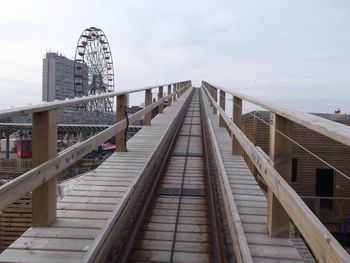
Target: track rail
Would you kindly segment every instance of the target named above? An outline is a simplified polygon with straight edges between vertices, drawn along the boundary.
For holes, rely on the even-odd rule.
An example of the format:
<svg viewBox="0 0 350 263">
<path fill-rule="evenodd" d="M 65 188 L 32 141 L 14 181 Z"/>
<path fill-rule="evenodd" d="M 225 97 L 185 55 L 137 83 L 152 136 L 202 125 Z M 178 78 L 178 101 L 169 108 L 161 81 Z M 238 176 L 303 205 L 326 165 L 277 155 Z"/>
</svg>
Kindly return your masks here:
<svg viewBox="0 0 350 263">
<path fill-rule="evenodd" d="M 208 164 L 210 160 L 207 147 L 202 121 L 202 110 L 200 104 L 199 90 L 195 89 L 192 98 L 182 122 L 181 126 L 177 127 L 177 135 L 167 153 L 163 160 L 162 169 L 158 173 L 147 198 L 143 204 L 143 208 L 123 248 L 120 254 L 115 253 L 112 259 L 113 262 L 178 262 L 182 261 L 201 262 L 232 262 L 233 255 L 228 253 L 225 230 L 222 225 L 221 210 L 219 206 L 217 192 L 214 186 L 216 178 L 212 174 Z"/>
</svg>

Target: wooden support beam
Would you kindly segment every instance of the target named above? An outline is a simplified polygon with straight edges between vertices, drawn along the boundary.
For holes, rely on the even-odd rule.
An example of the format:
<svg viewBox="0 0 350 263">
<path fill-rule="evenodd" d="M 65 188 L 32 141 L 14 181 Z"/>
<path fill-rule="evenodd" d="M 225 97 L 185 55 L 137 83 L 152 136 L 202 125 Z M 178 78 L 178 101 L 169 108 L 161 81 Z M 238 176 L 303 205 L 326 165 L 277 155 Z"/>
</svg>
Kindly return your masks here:
<svg viewBox="0 0 350 263">
<path fill-rule="evenodd" d="M 50 110 L 33 114 L 32 141 L 32 160 L 33 168 L 48 160 L 54 158 L 57 154 L 57 133 L 56 110 Z M 53 177 L 33 191 L 32 196 L 32 227 L 48 227 L 56 218 L 56 187 L 57 181 L 56 177 Z"/>
<path fill-rule="evenodd" d="M 213 95 L 212 95 L 214 99 L 215 102 L 217 102 L 217 94 L 218 92 L 217 88 L 213 87 L 212 88 Z M 217 114 L 217 110 L 214 106 L 213 109 L 213 114 L 217 115 L 215 114 Z"/>
<path fill-rule="evenodd" d="M 7 130 L 5 134 L 6 138 L 6 148 L 5 155 L 5 159 L 10 159 L 10 132 Z"/>
<path fill-rule="evenodd" d="M 237 97 L 233 97 L 233 121 L 237 126 L 240 129 L 242 129 L 242 101 L 241 99 Z M 238 141 L 234 135 L 232 135 L 232 154 L 237 155 L 241 155 L 243 154 L 243 150 L 241 146 Z"/>
<path fill-rule="evenodd" d="M 226 100 L 225 93 L 224 91 L 220 90 L 219 94 L 220 94 L 220 106 L 225 112 L 225 104 Z M 225 125 L 225 123 L 221 115 L 219 117 L 219 125 L 220 127 L 224 127 Z"/>
<path fill-rule="evenodd" d="M 145 91 L 145 107 L 146 107 L 152 104 L 152 91 L 153 90 L 149 89 Z M 144 117 L 144 123 L 145 127 L 147 125 L 151 125 L 151 118 L 152 112 L 148 112 L 150 113 L 146 113 Z"/>
<path fill-rule="evenodd" d="M 163 86 L 161 86 L 159 87 L 158 100 L 159 100 L 163 98 Z M 159 106 L 159 113 L 163 113 L 163 104 L 162 102 Z"/>
<path fill-rule="evenodd" d="M 275 130 L 277 130 L 289 137 L 291 137 L 292 122 L 287 119 L 276 114 L 272 113 L 270 114 L 272 122 L 270 128 L 270 145 L 269 154 L 271 162 L 276 170 L 279 172 L 286 182 L 290 183 L 291 177 L 292 145 L 291 141 L 286 138 L 278 132 Z M 289 235 L 289 217 L 285 210 L 271 190 L 272 189 L 268 189 L 268 229 L 270 236 L 279 237 L 285 237 Z"/>
<path fill-rule="evenodd" d="M 121 121 L 121 120 L 125 119 L 126 98 L 126 95 L 125 94 L 117 96 L 117 109 L 116 116 L 117 122 Z M 125 152 L 126 150 L 126 146 L 125 129 L 124 129 L 116 133 L 116 151 L 119 152 Z"/>
<path fill-rule="evenodd" d="M 171 85 L 168 85 L 168 96 L 172 93 L 171 90 Z M 168 100 L 168 106 L 171 106 L 172 101 L 172 97 L 171 96 Z"/>
<path fill-rule="evenodd" d="M 173 94 L 173 99 L 175 102 L 177 98 L 176 89 L 176 84 L 173 84 L 173 90 L 174 96 Z"/>
</svg>

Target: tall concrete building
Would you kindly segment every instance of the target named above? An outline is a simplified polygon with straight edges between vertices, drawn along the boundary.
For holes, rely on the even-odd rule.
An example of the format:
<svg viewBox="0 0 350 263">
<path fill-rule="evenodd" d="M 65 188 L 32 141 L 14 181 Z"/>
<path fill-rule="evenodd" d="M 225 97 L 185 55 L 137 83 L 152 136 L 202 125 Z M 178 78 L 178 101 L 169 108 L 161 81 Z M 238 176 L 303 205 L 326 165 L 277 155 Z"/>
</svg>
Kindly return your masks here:
<svg viewBox="0 0 350 263">
<path fill-rule="evenodd" d="M 73 78 L 74 70 L 74 61 L 67 58 L 62 55 L 52 52 L 48 52 L 43 60 L 43 68 L 42 91 L 42 100 L 47 101 L 62 100 L 66 98 L 75 98 L 74 87 L 74 76 Z"/>
</svg>

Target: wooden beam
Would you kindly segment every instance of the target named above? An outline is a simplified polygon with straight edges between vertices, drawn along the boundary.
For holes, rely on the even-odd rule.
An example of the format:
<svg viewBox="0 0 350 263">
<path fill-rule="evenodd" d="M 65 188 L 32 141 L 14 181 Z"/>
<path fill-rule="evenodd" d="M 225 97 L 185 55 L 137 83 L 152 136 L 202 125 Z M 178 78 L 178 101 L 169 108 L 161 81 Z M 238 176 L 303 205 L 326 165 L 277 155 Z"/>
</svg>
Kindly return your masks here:
<svg viewBox="0 0 350 263">
<path fill-rule="evenodd" d="M 117 109 L 116 116 L 117 122 L 122 121 L 124 118 L 125 120 L 126 101 L 126 95 L 119 95 L 121 96 L 117 96 Z M 119 152 L 125 152 L 126 150 L 126 144 L 125 129 L 124 129 L 116 133 L 116 151 Z"/>
<path fill-rule="evenodd" d="M 172 101 L 172 97 L 171 96 L 168 100 L 168 106 L 171 106 Z M 171 85 L 168 85 L 168 97 L 171 93 Z"/>
<path fill-rule="evenodd" d="M 219 92 L 220 96 L 220 100 L 219 98 L 220 103 L 220 107 L 225 111 L 225 105 L 226 99 L 225 95 L 226 93 L 224 91 L 220 90 Z M 220 115 L 219 118 L 219 127 L 224 127 L 224 123 L 225 124 L 222 117 Z"/>
<path fill-rule="evenodd" d="M 159 100 L 163 98 L 163 86 L 161 86 L 159 87 L 158 100 Z M 163 113 L 163 104 L 162 102 L 159 106 L 159 113 Z"/>
<path fill-rule="evenodd" d="M 21 107 L 10 109 L 0 110 L 0 119 L 16 116 L 20 116 L 28 114 L 32 114 L 37 112 L 41 112 L 65 107 L 78 105 L 83 103 L 87 103 L 87 102 L 100 100 L 102 99 L 115 97 L 117 96 L 144 91 L 153 87 L 144 87 L 142 88 L 124 90 L 116 92 L 110 92 L 97 95 L 93 95 L 71 99 L 60 100 L 56 101 L 48 102 L 43 102 L 39 104 Z M 168 83 L 163 85 L 163 86 L 168 85 Z"/>
<path fill-rule="evenodd" d="M 242 127 L 242 101 L 241 99 L 237 97 L 233 97 L 233 121 L 240 130 Z M 242 155 L 243 151 L 241 146 L 239 142 L 232 132 L 232 154 L 237 155 Z"/>
<path fill-rule="evenodd" d="M 173 100 L 176 101 L 177 99 L 176 88 L 176 84 L 173 84 L 173 92 L 174 96 L 173 94 Z"/>
<path fill-rule="evenodd" d="M 350 147 L 350 127 L 330 120 L 307 113 L 282 107 L 255 97 L 247 95 L 227 89 L 220 87 L 216 87 L 224 91 L 227 93 L 237 97 L 245 101 L 249 102 L 265 109 L 271 112 L 273 112 L 294 122 L 323 135 L 346 145 Z M 202 82 L 205 87 L 212 85 L 212 84 L 206 82 Z"/>
<path fill-rule="evenodd" d="M 280 132 L 291 138 L 292 123 L 288 120 L 278 115 L 272 113 L 270 114 L 271 120 L 270 133 L 269 154 L 271 162 L 282 177 L 290 184 L 291 178 L 291 168 L 292 142 L 278 132 Z M 289 217 L 285 210 L 273 193 L 269 187 L 268 192 L 268 229 L 270 236 L 277 237 L 289 237 Z"/>
<path fill-rule="evenodd" d="M 33 168 L 53 158 L 57 155 L 57 133 L 56 110 L 42 112 L 33 114 L 32 141 L 32 160 Z M 34 190 L 32 194 L 32 227 L 48 227 L 56 218 L 56 183 L 57 185 L 56 177 L 53 177 Z"/>
<path fill-rule="evenodd" d="M 213 97 L 215 102 L 217 102 L 217 96 L 218 92 L 217 88 L 213 87 L 212 86 Z M 217 115 L 215 114 L 217 114 L 217 110 L 214 106 L 213 109 L 213 114 Z"/>
<path fill-rule="evenodd" d="M 149 89 L 145 91 L 145 107 L 146 107 L 152 104 L 152 89 Z M 146 113 L 144 117 L 144 125 L 151 125 L 151 117 L 152 113 L 150 112 L 148 113 Z"/>
</svg>

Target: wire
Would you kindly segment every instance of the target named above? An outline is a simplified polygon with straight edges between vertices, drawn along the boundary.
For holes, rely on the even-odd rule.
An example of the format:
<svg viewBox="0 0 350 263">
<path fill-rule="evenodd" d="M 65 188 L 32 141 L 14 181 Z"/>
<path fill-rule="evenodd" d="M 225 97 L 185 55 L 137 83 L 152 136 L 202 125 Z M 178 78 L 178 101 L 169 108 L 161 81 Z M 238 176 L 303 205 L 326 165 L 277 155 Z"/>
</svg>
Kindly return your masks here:
<svg viewBox="0 0 350 263">
<path fill-rule="evenodd" d="M 279 130 L 275 128 L 276 131 L 281 135 L 299 147 L 303 150 L 311 155 L 326 165 L 331 168 L 344 177 L 350 181 L 350 176 L 347 175 L 335 167 L 325 160 L 320 157 L 316 154 L 299 143 L 285 134 Z M 254 114 L 250 112 L 246 113 L 248 114 L 259 120 L 265 124 L 269 127 L 271 127 L 271 124 L 264 120 L 265 119 L 260 118 Z M 231 100 L 233 105 L 237 106 L 238 107 L 243 110 L 243 107 L 235 103 L 234 103 L 233 99 L 229 99 L 222 95 L 218 91 L 219 96 L 220 96 L 228 100 Z"/>
</svg>

